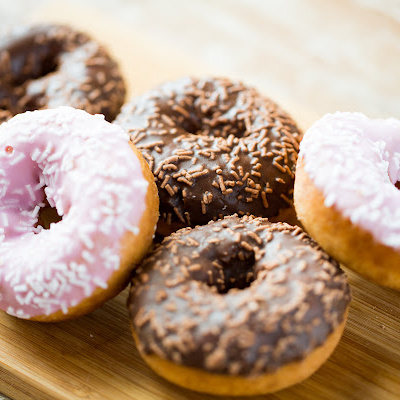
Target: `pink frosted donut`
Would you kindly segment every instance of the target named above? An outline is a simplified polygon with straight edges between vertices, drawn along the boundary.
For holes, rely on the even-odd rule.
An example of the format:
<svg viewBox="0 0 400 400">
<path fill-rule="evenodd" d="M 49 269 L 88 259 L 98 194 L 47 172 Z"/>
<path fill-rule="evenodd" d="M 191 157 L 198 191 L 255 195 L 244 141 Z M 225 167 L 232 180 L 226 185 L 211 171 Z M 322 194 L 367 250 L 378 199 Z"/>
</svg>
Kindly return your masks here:
<svg viewBox="0 0 400 400">
<path fill-rule="evenodd" d="M 299 161 L 297 165 L 294 197 L 296 209 L 299 218 L 314 239 L 332 255 L 344 264 L 377 283 L 400 289 L 400 200 L 400 192 L 395 185 L 400 179 L 400 121 L 395 119 L 370 119 L 360 113 L 338 113 L 325 116 L 314 124 L 306 133 L 300 147 Z"/>
<path fill-rule="evenodd" d="M 125 133 L 121 128 L 105 121 L 102 115 L 90 115 L 86 112 L 68 107 L 61 107 L 56 109 L 28 112 L 18 115 L 0 126 L 0 308 L 10 314 L 21 318 L 45 321 L 54 321 L 75 317 L 90 311 L 122 289 L 129 277 L 133 265 L 141 259 L 150 244 L 157 220 L 158 202 L 153 178 L 146 164 L 136 150 L 130 147 Z M 62 219 L 45 230 L 38 223 L 38 218 L 46 202 L 55 209 Z"/>
</svg>

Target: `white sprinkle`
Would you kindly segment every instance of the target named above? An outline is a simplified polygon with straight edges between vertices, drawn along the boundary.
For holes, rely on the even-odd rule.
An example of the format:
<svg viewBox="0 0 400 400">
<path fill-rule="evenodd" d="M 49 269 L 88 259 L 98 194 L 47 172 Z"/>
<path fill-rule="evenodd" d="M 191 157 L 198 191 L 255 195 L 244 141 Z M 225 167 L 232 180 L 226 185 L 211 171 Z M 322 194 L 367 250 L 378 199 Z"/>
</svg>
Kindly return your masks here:
<svg viewBox="0 0 400 400">
<path fill-rule="evenodd" d="M 71 270 L 75 271 L 77 270 L 79 265 L 75 262 L 71 262 L 69 266 Z"/>
<path fill-rule="evenodd" d="M 26 304 L 25 303 L 25 299 L 24 297 L 17 294 L 15 297 L 18 303 L 22 305 Z"/>
<path fill-rule="evenodd" d="M 32 231 L 36 234 L 39 234 L 44 228 L 40 225 L 35 226 L 37 227 L 33 227 Z"/>
<path fill-rule="evenodd" d="M 57 182 L 58 182 L 59 177 L 60 173 L 60 170 L 58 169 L 57 168 L 54 174 L 54 181 Z"/>
<path fill-rule="evenodd" d="M 80 231 L 79 236 L 85 246 L 89 249 L 93 249 L 94 245 L 94 243 L 90 237 L 90 236 L 87 235 L 86 232 Z"/>
<path fill-rule="evenodd" d="M 38 296 L 33 298 L 33 303 L 37 304 L 42 307 L 47 307 L 47 311 L 49 311 L 51 310 L 51 306 L 54 305 L 58 306 L 59 305 L 59 301 L 58 299 L 46 298 L 40 297 Z"/>
<path fill-rule="evenodd" d="M 108 284 L 99 278 L 98 277 L 94 277 L 93 279 L 93 283 L 98 286 L 104 289 L 107 289 L 108 288 Z"/>
<path fill-rule="evenodd" d="M 127 223 L 126 228 L 127 230 L 131 232 L 135 235 L 138 235 L 140 231 L 140 230 L 137 226 L 129 225 Z"/>
<path fill-rule="evenodd" d="M 82 258 L 89 263 L 94 263 L 96 259 L 95 256 L 94 256 L 86 250 L 85 249 L 82 253 Z"/>
<path fill-rule="evenodd" d="M 54 164 L 47 164 L 45 168 L 43 170 L 43 174 L 47 174 L 50 175 L 54 173 L 57 170 L 58 166 L 55 162 Z"/>
<path fill-rule="evenodd" d="M 13 316 L 15 315 L 14 308 L 10 306 L 9 306 L 6 311 L 6 313 Z"/>
<path fill-rule="evenodd" d="M 34 292 L 33 291 L 29 291 L 26 297 L 25 298 L 25 304 L 30 304 L 32 299 L 33 299 L 34 295 Z"/>
<path fill-rule="evenodd" d="M 60 284 L 56 279 L 52 279 L 48 284 L 47 286 L 47 290 L 53 295 L 55 295 L 59 290 Z"/>
<path fill-rule="evenodd" d="M 19 188 L 20 189 L 16 189 L 11 192 L 13 194 L 18 195 L 22 195 L 23 193 L 23 189 Z"/>
<path fill-rule="evenodd" d="M 37 190 L 38 190 L 45 186 L 45 183 L 43 175 L 40 175 L 39 179 L 39 183 L 36 185 L 34 189 Z"/>
<path fill-rule="evenodd" d="M 7 282 L 11 281 L 11 280 L 14 276 L 15 274 L 15 270 L 10 270 L 4 277 L 5 282 Z"/>
<path fill-rule="evenodd" d="M 81 287 L 85 290 L 84 291 L 85 296 L 90 296 L 92 293 L 92 288 L 88 282 L 80 281 L 76 279 L 70 279 L 69 282 L 70 284 L 76 286 Z"/>
<path fill-rule="evenodd" d="M 29 184 L 25 185 L 25 186 L 32 201 L 35 201 L 36 199 L 36 197 L 33 190 L 31 185 Z"/>
<path fill-rule="evenodd" d="M 36 161 L 38 157 L 39 157 L 41 153 L 40 149 L 36 148 L 32 153 L 31 157 L 32 161 Z"/>
<path fill-rule="evenodd" d="M 113 249 L 111 248 L 106 247 L 101 251 L 100 255 L 103 260 L 104 260 L 104 264 L 107 269 L 112 269 L 116 270 L 119 268 L 120 262 L 120 258 L 118 254 L 114 254 Z"/>
<path fill-rule="evenodd" d="M 15 292 L 26 292 L 28 290 L 28 286 L 25 284 L 22 284 L 15 286 L 14 289 Z"/>
<path fill-rule="evenodd" d="M 50 162 L 54 161 L 59 160 L 62 158 L 62 152 L 57 152 L 52 155 L 48 157 L 47 161 Z"/>
<path fill-rule="evenodd" d="M 70 159 L 68 159 L 68 160 L 64 158 L 60 169 L 62 172 L 66 172 L 72 169 L 73 169 L 74 165 L 72 160 Z"/>
<path fill-rule="evenodd" d="M 44 289 L 44 288 L 40 283 L 36 281 L 32 281 L 30 284 L 35 294 L 40 295 L 43 293 Z"/>
<path fill-rule="evenodd" d="M 40 206 L 36 205 L 34 209 L 31 214 L 32 217 L 36 217 L 38 215 L 40 208 Z"/>
<path fill-rule="evenodd" d="M 28 318 L 26 319 L 30 318 L 30 315 L 25 313 L 23 309 L 18 309 L 16 313 L 16 316 L 20 318 Z"/>
<path fill-rule="evenodd" d="M 62 217 L 64 214 L 64 210 L 63 205 L 61 200 L 60 200 L 56 202 L 56 208 L 58 215 Z"/>
<path fill-rule="evenodd" d="M 115 211 L 114 208 L 105 206 L 102 206 L 100 209 L 104 215 L 114 215 Z"/>
<path fill-rule="evenodd" d="M 101 216 L 100 212 L 96 209 L 93 208 L 90 212 L 90 214 L 91 218 L 95 221 L 99 221 L 101 217 Z"/>
<path fill-rule="evenodd" d="M 19 155 L 12 158 L 9 162 L 10 165 L 14 165 L 21 161 L 25 158 L 25 157 L 24 153 L 19 153 Z"/>
<path fill-rule="evenodd" d="M 11 281 L 10 279 L 10 284 L 12 287 L 18 285 L 21 281 L 21 275 L 22 271 L 20 270 L 16 270 L 12 276 Z"/>
<path fill-rule="evenodd" d="M 11 182 L 9 179 L 0 179 L 0 184 L 3 185 L 9 186 Z"/>
<path fill-rule="evenodd" d="M 18 232 L 31 232 L 33 231 L 33 227 L 29 225 L 25 225 L 22 224 L 14 226 L 14 230 Z"/>
<path fill-rule="evenodd" d="M 105 222 L 108 220 L 103 220 L 103 223 L 99 226 L 99 230 L 106 235 L 110 234 L 111 230 L 111 228 L 110 223 Z"/>
<path fill-rule="evenodd" d="M 4 197 L 7 191 L 8 187 L 9 186 L 3 186 L 0 191 L 0 198 Z"/>
<path fill-rule="evenodd" d="M 42 154 L 41 154 L 40 158 L 36 160 L 39 163 L 41 163 L 50 153 L 53 147 L 51 143 L 48 143 L 47 147 L 46 148 Z"/>
<path fill-rule="evenodd" d="M 66 314 L 68 313 L 68 308 L 65 302 L 61 302 L 60 306 L 63 313 Z"/>
<path fill-rule="evenodd" d="M 4 227 L 8 227 L 9 226 L 8 215 L 4 213 L 2 213 L 2 219 L 3 225 Z"/>
<path fill-rule="evenodd" d="M 3 210 L 11 208 L 13 208 L 19 204 L 18 199 L 14 198 L 6 198 L 1 201 L 1 207 Z"/>
</svg>

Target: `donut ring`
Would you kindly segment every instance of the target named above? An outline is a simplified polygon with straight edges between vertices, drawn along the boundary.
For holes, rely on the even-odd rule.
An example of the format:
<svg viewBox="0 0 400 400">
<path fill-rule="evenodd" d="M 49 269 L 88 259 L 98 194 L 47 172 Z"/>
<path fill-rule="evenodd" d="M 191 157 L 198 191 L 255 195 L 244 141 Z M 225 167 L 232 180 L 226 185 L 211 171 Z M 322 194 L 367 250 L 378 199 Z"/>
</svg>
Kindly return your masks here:
<svg viewBox="0 0 400 400">
<path fill-rule="evenodd" d="M 133 267 L 143 256 L 151 243 L 158 215 L 157 193 L 153 178 L 145 162 L 137 151 L 129 146 L 125 133 L 120 128 L 105 121 L 102 115 L 91 115 L 83 111 L 65 107 L 52 110 L 42 110 L 20 114 L 0 126 L 0 309 L 20 318 L 42 321 L 56 321 L 76 317 L 92 310 L 116 294 L 126 285 Z M 46 199 L 62 218 L 60 222 L 51 224 L 49 230 L 37 225 L 38 214 Z"/>
<path fill-rule="evenodd" d="M 254 90 L 227 79 L 196 79 L 186 78 L 171 83 L 167 83 L 125 105 L 116 120 L 131 136 L 131 140 L 143 154 L 154 174 L 160 197 L 160 220 L 157 230 L 161 235 L 166 235 L 181 227 L 201 225 L 213 220 L 237 213 L 241 215 L 253 215 L 294 222 L 294 212 L 292 202 L 294 173 L 301 134 L 292 119 L 274 103 Z"/>
<path fill-rule="evenodd" d="M 307 132 L 301 145 L 300 157 L 296 172 L 295 203 L 298 216 L 311 236 L 329 253 L 343 264 L 376 283 L 400 290 L 400 209 L 400 193 L 395 185 L 400 179 L 400 121 L 393 119 L 384 120 L 376 119 L 371 120 L 361 113 L 336 113 L 327 115 L 315 123 Z"/>
<path fill-rule="evenodd" d="M 305 379 L 318 369 L 333 351 L 343 332 L 350 296 L 347 280 L 339 265 L 318 247 L 300 228 L 281 223 L 273 224 L 261 218 L 231 216 L 203 226 L 182 229 L 164 240 L 143 262 L 133 280 L 128 303 L 135 340 L 144 359 L 156 372 L 175 383 L 197 391 L 225 395 L 253 395 L 276 391 Z"/>
<path fill-rule="evenodd" d="M 53 108 L 64 105 L 82 109 L 92 114 L 100 113 L 104 114 L 107 120 L 112 121 L 120 110 L 125 98 L 125 86 L 117 65 L 110 57 L 105 50 L 84 33 L 78 32 L 66 26 L 50 25 L 39 25 L 37 26 L 15 29 L 0 39 L 0 123 L 9 119 L 16 114 L 31 110 Z"/>
</svg>

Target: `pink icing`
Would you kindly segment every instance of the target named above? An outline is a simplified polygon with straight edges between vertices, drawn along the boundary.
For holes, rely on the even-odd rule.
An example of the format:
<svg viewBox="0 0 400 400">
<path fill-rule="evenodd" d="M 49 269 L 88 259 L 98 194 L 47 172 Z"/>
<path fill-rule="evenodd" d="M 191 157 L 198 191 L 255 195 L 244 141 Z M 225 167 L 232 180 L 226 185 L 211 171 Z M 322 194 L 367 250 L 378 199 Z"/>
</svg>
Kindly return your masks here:
<svg viewBox="0 0 400 400">
<path fill-rule="evenodd" d="M 22 318 L 28 318 L 40 315 L 48 315 L 61 310 L 65 313 L 92 293 L 97 287 L 106 288 L 109 277 L 120 267 L 120 240 L 127 230 L 139 235 L 138 225 L 144 210 L 148 183 L 143 177 L 139 160 L 133 154 L 128 143 L 127 136 L 121 128 L 105 121 L 102 115 L 90 115 L 83 111 L 67 107 L 61 107 L 56 109 L 30 112 L 18 115 L 8 122 L 0 125 L 0 309 Z M 50 226 L 48 230 L 35 228 L 38 218 L 38 212 L 45 199 L 43 188 L 50 205 L 56 208 L 63 220 Z"/>
<path fill-rule="evenodd" d="M 305 161 L 305 170 L 316 186 L 321 190 L 325 197 L 325 205 L 329 207 L 333 206 L 340 211 L 356 225 L 371 233 L 376 241 L 398 250 L 400 249 L 400 192 L 394 185 L 400 178 L 400 121 L 395 119 L 370 119 L 360 113 L 338 113 L 326 115 L 315 123 L 306 133 L 300 147 L 300 155 Z"/>
</svg>

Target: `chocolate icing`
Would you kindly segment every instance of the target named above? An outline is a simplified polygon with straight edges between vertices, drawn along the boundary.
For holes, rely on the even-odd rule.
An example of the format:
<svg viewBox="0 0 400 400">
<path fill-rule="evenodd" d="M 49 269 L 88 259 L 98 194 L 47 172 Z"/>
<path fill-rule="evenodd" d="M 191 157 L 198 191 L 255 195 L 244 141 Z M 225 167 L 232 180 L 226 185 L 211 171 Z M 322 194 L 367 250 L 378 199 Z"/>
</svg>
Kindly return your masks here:
<svg viewBox="0 0 400 400">
<path fill-rule="evenodd" d="M 109 56 L 104 48 L 100 46 L 83 33 L 77 32 L 66 26 L 48 25 L 37 26 L 14 29 L 0 39 L 0 122 L 7 120 L 16 114 L 35 109 L 52 108 L 63 105 L 67 105 L 84 110 L 92 114 L 99 113 L 104 114 L 106 119 L 112 121 L 118 113 L 124 101 L 125 95 L 125 86 L 117 65 Z"/>
<path fill-rule="evenodd" d="M 194 229 L 185 228 L 166 238 L 144 261 L 132 283 L 128 304 L 133 326 L 138 338 L 140 350 L 183 365 L 201 368 L 213 373 L 250 376 L 274 372 L 281 366 L 304 358 L 324 342 L 343 320 L 350 300 L 350 291 L 346 277 L 337 262 L 324 253 L 312 239 L 298 227 L 292 227 L 285 223 L 271 223 L 261 218 L 231 216 Z"/>
<path fill-rule="evenodd" d="M 292 208 L 294 174 L 301 133 L 291 118 L 272 101 L 260 95 L 256 90 L 226 79 L 199 79 L 185 78 L 178 81 L 167 83 L 125 105 L 116 121 L 130 133 L 131 139 L 144 156 L 154 173 L 160 196 L 160 219 L 165 235 L 180 227 L 205 224 L 211 220 L 234 214 L 276 217 L 282 209 Z"/>
</svg>

